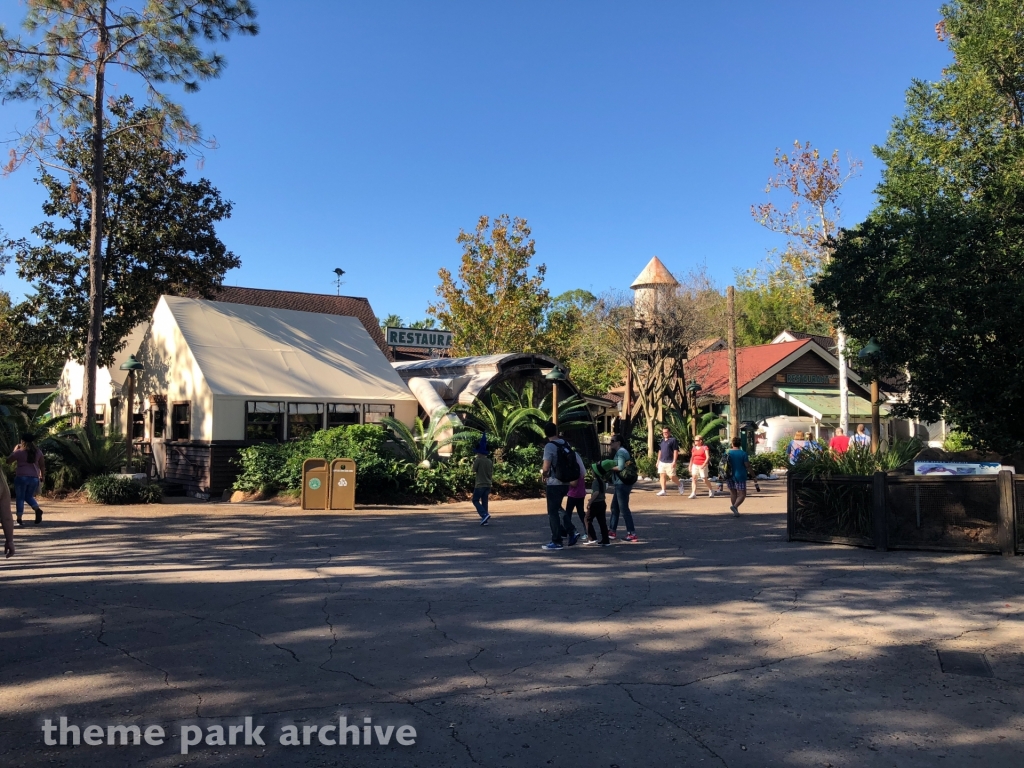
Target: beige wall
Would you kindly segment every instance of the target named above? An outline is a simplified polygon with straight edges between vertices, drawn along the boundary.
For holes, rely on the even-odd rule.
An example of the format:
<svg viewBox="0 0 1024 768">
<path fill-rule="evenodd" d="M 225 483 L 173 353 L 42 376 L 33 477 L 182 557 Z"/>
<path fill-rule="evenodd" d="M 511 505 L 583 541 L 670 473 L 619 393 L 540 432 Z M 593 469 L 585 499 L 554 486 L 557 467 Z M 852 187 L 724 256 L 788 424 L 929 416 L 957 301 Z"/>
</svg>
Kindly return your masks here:
<svg viewBox="0 0 1024 768">
<path fill-rule="evenodd" d="M 165 302 L 162 298 L 154 311 L 153 321 L 141 344 L 137 358 L 144 368 L 137 378 L 138 397 L 145 398 L 154 395 L 167 396 L 167 408 L 168 430 L 171 429 L 172 406 L 177 402 L 188 401 L 191 405 L 191 440 L 212 440 L 214 431 L 213 418 L 213 396 L 200 369 Z"/>
</svg>

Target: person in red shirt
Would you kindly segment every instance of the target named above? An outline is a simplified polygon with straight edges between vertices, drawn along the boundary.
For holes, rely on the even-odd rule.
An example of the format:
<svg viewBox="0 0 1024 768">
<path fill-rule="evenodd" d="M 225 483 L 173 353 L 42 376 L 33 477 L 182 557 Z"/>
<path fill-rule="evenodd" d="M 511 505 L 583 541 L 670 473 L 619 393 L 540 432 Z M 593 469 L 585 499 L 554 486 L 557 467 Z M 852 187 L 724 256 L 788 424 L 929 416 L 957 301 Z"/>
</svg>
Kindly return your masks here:
<svg viewBox="0 0 1024 768">
<path fill-rule="evenodd" d="M 842 428 L 837 428 L 835 436 L 830 439 L 829 448 L 838 454 L 845 453 L 849 447 L 850 438 L 846 436 Z"/>
<path fill-rule="evenodd" d="M 709 449 L 703 442 L 702 437 L 698 435 L 694 438 L 694 442 L 691 452 L 689 469 L 692 483 L 690 498 L 696 498 L 698 479 L 703 478 L 707 487 L 709 497 L 713 497 L 713 493 L 708 475 L 708 470 L 710 455 Z"/>
</svg>

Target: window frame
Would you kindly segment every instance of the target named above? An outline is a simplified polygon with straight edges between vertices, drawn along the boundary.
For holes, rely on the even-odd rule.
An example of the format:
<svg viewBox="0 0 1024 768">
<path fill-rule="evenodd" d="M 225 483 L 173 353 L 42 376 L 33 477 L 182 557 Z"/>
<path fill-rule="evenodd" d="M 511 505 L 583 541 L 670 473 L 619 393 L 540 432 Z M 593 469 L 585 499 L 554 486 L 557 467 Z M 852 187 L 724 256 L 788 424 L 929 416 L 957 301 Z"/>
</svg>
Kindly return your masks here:
<svg viewBox="0 0 1024 768">
<path fill-rule="evenodd" d="M 170 413 L 170 440 L 178 442 L 191 441 L 191 401 L 175 401 L 171 404 Z M 179 408 L 184 408 L 186 417 L 179 419 L 177 414 Z M 182 428 L 184 428 L 185 436 L 181 437 Z"/>
<path fill-rule="evenodd" d="M 379 425 L 384 417 L 389 416 L 394 418 L 395 412 L 395 408 L 394 404 L 373 403 L 363 403 L 363 424 Z M 379 417 L 371 419 L 369 414 L 379 414 Z M 388 409 L 386 410 L 371 410 L 373 409 Z"/>
<path fill-rule="evenodd" d="M 363 424 L 363 406 L 361 403 L 343 402 L 330 402 L 326 403 L 325 416 L 325 424 L 327 429 L 335 428 L 343 426 L 349 426 Z M 345 406 L 354 409 L 350 411 L 332 411 L 335 413 L 349 413 L 355 415 L 355 421 L 350 421 L 332 424 L 331 419 L 332 409 L 337 406 Z"/>
<path fill-rule="evenodd" d="M 311 434 L 324 429 L 325 417 L 326 411 L 324 402 L 296 401 L 290 401 L 286 403 L 286 440 L 290 441 L 304 438 L 310 435 L 293 436 L 292 424 L 292 416 L 304 416 L 317 415 L 318 425 L 314 427 Z M 302 414 L 297 410 L 293 411 L 293 406 L 314 406 L 316 409 L 315 414 L 311 413 Z M 310 423 L 312 422 L 298 422 L 301 423 Z"/>
<path fill-rule="evenodd" d="M 273 442 L 284 442 L 288 411 L 286 401 L 270 400 L 246 400 L 244 413 L 245 441 L 254 443 Z M 250 416 L 261 413 L 266 415 L 276 414 L 279 418 L 276 430 L 277 434 L 272 437 L 254 437 L 250 435 L 250 427 L 258 426 L 261 422 L 250 422 Z M 250 404 L 255 408 L 256 404 L 274 405 L 278 406 L 278 411 L 264 411 L 250 410 Z M 272 422 L 263 422 L 267 424 Z"/>
</svg>

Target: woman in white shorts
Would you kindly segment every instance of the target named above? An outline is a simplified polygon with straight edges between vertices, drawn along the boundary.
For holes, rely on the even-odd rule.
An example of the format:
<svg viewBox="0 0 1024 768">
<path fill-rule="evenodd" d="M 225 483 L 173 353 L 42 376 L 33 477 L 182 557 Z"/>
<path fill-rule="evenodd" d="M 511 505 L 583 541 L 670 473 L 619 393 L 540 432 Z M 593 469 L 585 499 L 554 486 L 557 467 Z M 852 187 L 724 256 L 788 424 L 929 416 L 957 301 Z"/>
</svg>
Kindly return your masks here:
<svg viewBox="0 0 1024 768">
<path fill-rule="evenodd" d="M 698 479 L 703 479 L 707 488 L 709 498 L 714 496 L 708 475 L 708 470 L 710 458 L 710 450 L 704 443 L 702 437 L 698 435 L 694 439 L 694 444 L 691 451 L 689 470 L 692 484 L 690 498 L 696 498 Z"/>
</svg>

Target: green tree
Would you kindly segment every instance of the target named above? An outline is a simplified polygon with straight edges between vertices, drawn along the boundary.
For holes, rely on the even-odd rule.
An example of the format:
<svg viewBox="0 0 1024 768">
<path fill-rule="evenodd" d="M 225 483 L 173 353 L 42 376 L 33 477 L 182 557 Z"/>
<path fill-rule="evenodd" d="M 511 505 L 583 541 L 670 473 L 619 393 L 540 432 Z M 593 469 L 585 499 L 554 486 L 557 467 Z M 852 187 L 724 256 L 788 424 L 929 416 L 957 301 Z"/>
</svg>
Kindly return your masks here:
<svg viewBox="0 0 1024 768">
<path fill-rule="evenodd" d="M 815 300 L 811 286 L 803 279 L 795 276 L 781 263 L 775 261 L 768 263 L 768 268 L 750 270 L 737 275 L 737 342 L 739 346 L 766 344 L 785 329 L 826 336 L 831 336 L 834 332 L 832 313 Z"/>
<path fill-rule="evenodd" d="M 104 309 L 99 362 L 107 366 L 135 326 L 149 319 L 160 294 L 213 296 L 227 271 L 241 264 L 217 237 L 216 224 L 230 216 L 231 206 L 208 180 L 188 181 L 184 167 L 185 152 L 169 148 L 146 125 L 150 109 L 135 110 L 130 98 L 123 98 L 111 106 L 112 123 L 104 157 L 104 208 L 105 254 L 102 264 Z M 92 165 L 91 137 L 83 133 L 63 145 L 53 157 L 73 173 L 67 183 L 43 168 L 39 180 L 50 196 L 42 208 L 48 219 L 32 230 L 41 245 L 23 245 L 16 254 L 19 276 L 32 284 L 35 292 L 18 308 L 28 340 L 82 360 L 87 356 L 85 340 L 91 323 L 90 284 L 91 196 L 81 190 L 75 178 Z"/>
<path fill-rule="evenodd" d="M 546 315 L 544 333 L 546 341 L 547 352 L 564 364 L 574 385 L 582 392 L 589 395 L 603 395 L 623 382 L 623 367 L 614 354 L 612 340 L 601 322 L 600 305 L 598 298 L 588 291 L 581 289 L 574 289 L 561 294 L 552 300 Z"/>
<path fill-rule="evenodd" d="M 548 291 L 543 286 L 546 267 L 541 263 L 530 276 L 531 261 L 535 253 L 535 243 L 526 219 L 512 219 L 506 214 L 492 220 L 482 215 L 474 232 L 461 231 L 456 241 L 464 248 L 457 280 L 447 268 L 439 269 L 440 285 L 435 290 L 440 300 L 428 307 L 428 314 L 453 334 L 452 354 L 457 356 L 520 352 L 545 352 L 546 344 L 543 325 L 550 300 Z"/>
<path fill-rule="evenodd" d="M 895 119 L 886 144 L 874 150 L 886 166 L 876 192 L 880 203 L 865 222 L 840 236 L 833 258 L 815 287 L 819 300 L 836 305 L 843 324 L 857 339 L 877 338 L 883 351 L 874 362 L 879 374 L 907 374 L 907 400 L 893 408 L 896 415 L 933 421 L 945 416 L 983 445 L 1010 451 L 1024 443 L 1024 277 L 1024 116 L 1024 17 L 1019 0 L 962 0 L 944 5 L 938 36 L 948 43 L 954 59 L 937 82 L 914 81 L 908 90 L 905 114 Z"/>
<path fill-rule="evenodd" d="M 104 250 L 106 199 L 104 156 L 108 139 L 106 112 L 108 71 L 118 71 L 143 83 L 153 109 L 146 113 L 147 126 L 166 137 L 191 145 L 202 140 L 198 126 L 189 121 L 183 110 L 160 89 L 168 84 L 182 87 L 186 93 L 198 90 L 200 81 L 218 77 L 225 63 L 222 55 L 202 50 L 202 41 L 226 40 L 234 33 L 256 35 L 255 10 L 248 0 L 125 0 L 114 5 L 107 0 L 25 0 L 28 10 L 24 21 L 25 37 L 12 35 L 0 26 L 0 95 L 6 99 L 31 101 L 40 104 L 36 125 L 22 137 L 21 151 L 14 154 L 6 169 L 9 173 L 31 156 L 68 174 L 71 180 L 88 190 L 90 219 L 88 272 L 89 316 L 85 348 L 85 411 L 88 425 L 95 420 L 96 370 L 100 360 L 104 311 Z M 53 161 L 66 142 L 85 134 L 91 145 L 91 165 L 75 170 Z M 126 131 L 134 126 L 122 125 L 113 130 Z"/>
</svg>

